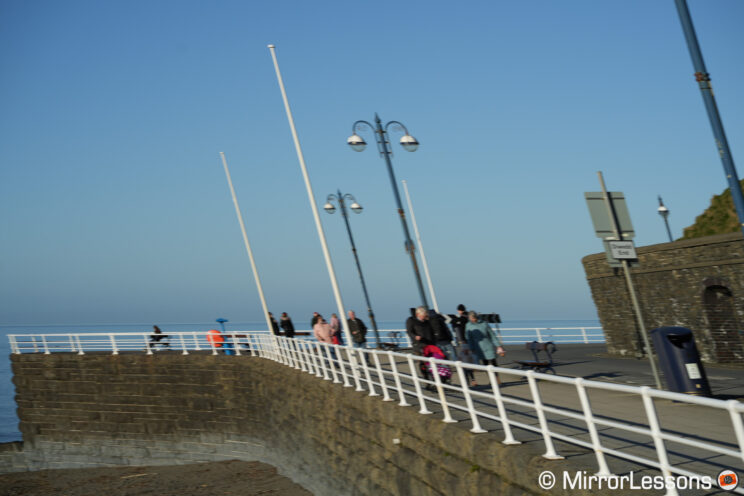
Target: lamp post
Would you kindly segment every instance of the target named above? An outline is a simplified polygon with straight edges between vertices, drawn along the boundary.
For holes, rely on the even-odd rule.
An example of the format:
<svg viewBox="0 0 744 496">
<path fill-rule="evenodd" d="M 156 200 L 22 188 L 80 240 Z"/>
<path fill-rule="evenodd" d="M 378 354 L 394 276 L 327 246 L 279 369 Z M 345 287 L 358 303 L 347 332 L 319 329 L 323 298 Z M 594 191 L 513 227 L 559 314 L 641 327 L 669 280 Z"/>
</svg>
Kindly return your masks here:
<svg viewBox="0 0 744 496">
<path fill-rule="evenodd" d="M 346 199 L 352 203 L 348 206 L 354 213 L 358 214 L 362 212 L 363 208 L 355 199 L 352 194 L 342 194 L 340 190 L 337 190 L 337 195 L 329 194 L 326 203 L 323 208 L 327 213 L 332 214 L 337 210 L 333 203 L 334 201 L 338 202 L 345 224 L 350 241 L 351 247 L 357 267 L 360 280 L 368 311 L 369 318 L 375 334 L 376 342 L 376 347 L 380 347 L 381 342 L 378 329 L 370 301 L 359 259 L 352 233 L 350 226 L 348 212 L 346 206 Z"/>
<path fill-rule="evenodd" d="M 668 221 L 669 211 L 667 207 L 663 203 L 662 199 L 659 194 L 658 198 L 659 204 L 657 211 L 664 221 L 666 228 L 669 240 L 669 242 L 673 242 L 673 240 Z"/>
<path fill-rule="evenodd" d="M 216 318 L 216 322 L 220 324 L 223 334 L 226 332 L 225 329 L 224 323 L 228 322 L 228 320 L 223 318 L 218 318 L 217 320 Z"/>
<path fill-rule="evenodd" d="M 388 128 L 393 124 L 396 130 L 402 130 L 405 134 L 400 140 L 400 144 L 406 151 L 413 152 L 418 148 L 419 142 L 411 135 L 403 124 L 397 121 L 391 121 L 383 126 L 380 117 L 375 113 L 375 125 L 363 120 L 356 121 L 352 126 L 353 134 L 346 140 L 350 147 L 355 151 L 361 152 L 365 149 L 367 144 L 363 138 L 357 134 L 365 125 L 374 132 L 380 154 L 385 160 L 398 212 L 400 218 L 405 240 L 404 248 L 410 257 L 422 305 L 428 307 L 427 301 L 415 253 L 415 245 L 411 239 L 391 162 L 392 151 L 389 147 Z"/>
</svg>

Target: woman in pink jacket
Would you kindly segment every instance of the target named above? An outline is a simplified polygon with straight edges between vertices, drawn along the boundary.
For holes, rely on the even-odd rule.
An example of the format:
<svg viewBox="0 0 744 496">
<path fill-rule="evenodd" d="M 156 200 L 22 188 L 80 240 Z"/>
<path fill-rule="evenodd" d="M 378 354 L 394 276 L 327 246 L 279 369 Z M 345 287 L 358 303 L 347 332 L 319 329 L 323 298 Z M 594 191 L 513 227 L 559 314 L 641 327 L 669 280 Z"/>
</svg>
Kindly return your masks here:
<svg viewBox="0 0 744 496">
<path fill-rule="evenodd" d="M 313 328 L 314 335 L 317 340 L 324 343 L 332 344 L 332 331 L 331 327 L 321 315 Z"/>
</svg>

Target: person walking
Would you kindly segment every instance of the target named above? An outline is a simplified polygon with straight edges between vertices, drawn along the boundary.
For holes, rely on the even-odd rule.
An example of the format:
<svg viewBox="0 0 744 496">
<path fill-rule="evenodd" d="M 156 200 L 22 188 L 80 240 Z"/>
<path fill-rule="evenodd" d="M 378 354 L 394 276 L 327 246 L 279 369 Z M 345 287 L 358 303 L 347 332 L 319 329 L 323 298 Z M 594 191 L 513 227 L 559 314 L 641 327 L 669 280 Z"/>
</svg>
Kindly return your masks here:
<svg viewBox="0 0 744 496">
<path fill-rule="evenodd" d="M 280 326 L 284 331 L 284 335 L 289 338 L 293 338 L 295 335 L 295 329 L 293 323 L 291 319 L 286 312 L 282 312 L 280 319 Z"/>
<path fill-rule="evenodd" d="M 453 345 L 452 344 L 452 335 L 442 315 L 433 310 L 429 310 L 429 320 L 435 345 L 443 352 L 447 360 L 456 361 L 456 353 Z"/>
<path fill-rule="evenodd" d="M 504 356 L 505 354 L 500 338 L 496 335 L 487 322 L 480 320 L 476 312 L 470 311 L 468 314 L 469 321 L 466 325 L 465 330 L 465 334 L 466 340 L 470 348 L 481 361 L 485 365 L 498 366 L 496 355 Z M 497 374 L 497 380 L 500 385 L 500 380 Z"/>
<path fill-rule="evenodd" d="M 357 318 L 354 311 L 350 310 L 348 313 L 348 324 L 352 339 L 354 348 L 366 348 L 366 339 L 367 327 L 361 319 Z"/>
<path fill-rule="evenodd" d="M 433 332 L 429 320 L 428 312 L 425 306 L 420 306 L 415 309 L 414 315 L 408 318 L 406 322 L 406 331 L 412 343 L 412 352 L 417 355 L 423 356 L 423 350 L 427 345 L 434 344 Z M 423 380 L 428 380 L 429 376 L 426 367 L 419 367 L 419 372 Z M 431 386 L 427 385 L 427 389 Z"/>
<path fill-rule="evenodd" d="M 272 331 L 274 335 L 280 335 L 279 326 L 275 318 L 271 312 L 268 312 L 268 316 L 269 315 L 272 328 Z"/>
<path fill-rule="evenodd" d="M 332 337 L 332 331 L 330 326 L 321 315 L 317 321 L 313 328 L 313 332 L 316 339 L 320 342 L 324 343 L 333 344 Z"/>
<path fill-rule="evenodd" d="M 332 331 L 332 335 L 333 343 L 339 345 L 343 345 L 343 339 L 341 327 L 339 319 L 336 313 L 332 313 L 330 322 L 330 326 Z"/>
<path fill-rule="evenodd" d="M 457 313 L 451 321 L 451 325 L 457 341 L 458 346 L 459 345 L 466 342 L 465 337 L 465 328 L 468 321 L 468 317 L 467 313 L 466 308 L 462 303 L 457 306 Z"/>
</svg>

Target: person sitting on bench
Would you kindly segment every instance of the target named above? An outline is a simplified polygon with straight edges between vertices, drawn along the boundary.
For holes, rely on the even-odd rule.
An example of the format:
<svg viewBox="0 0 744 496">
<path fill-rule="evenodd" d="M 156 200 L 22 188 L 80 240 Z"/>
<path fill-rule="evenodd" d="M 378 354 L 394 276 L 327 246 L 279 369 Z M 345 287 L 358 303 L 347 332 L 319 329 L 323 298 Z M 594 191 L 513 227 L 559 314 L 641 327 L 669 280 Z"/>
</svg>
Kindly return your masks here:
<svg viewBox="0 0 744 496">
<path fill-rule="evenodd" d="M 150 335 L 150 345 L 153 351 L 157 351 L 157 346 L 160 345 L 161 349 L 169 349 L 168 335 L 162 334 L 162 332 L 158 326 L 154 324 L 153 329 L 154 329 L 153 334 Z"/>
</svg>

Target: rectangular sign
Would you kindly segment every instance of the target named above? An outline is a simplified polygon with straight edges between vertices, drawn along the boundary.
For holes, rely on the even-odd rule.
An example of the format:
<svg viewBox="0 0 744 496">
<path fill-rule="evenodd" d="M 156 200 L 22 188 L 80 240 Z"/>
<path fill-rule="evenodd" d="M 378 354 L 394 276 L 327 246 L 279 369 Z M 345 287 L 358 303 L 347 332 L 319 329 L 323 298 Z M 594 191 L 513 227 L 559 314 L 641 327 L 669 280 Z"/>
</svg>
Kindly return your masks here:
<svg viewBox="0 0 744 496">
<path fill-rule="evenodd" d="M 608 242 L 612 258 L 621 260 L 624 259 L 630 260 L 637 259 L 637 257 L 633 242 L 631 241 L 610 241 Z"/>
<path fill-rule="evenodd" d="M 702 378 L 699 367 L 696 363 L 686 363 L 685 366 L 687 370 L 688 377 L 693 380 L 700 379 Z"/>
<path fill-rule="evenodd" d="M 617 240 L 614 232 L 612 218 L 609 213 L 602 192 L 585 192 L 585 197 L 586 201 L 594 227 L 596 236 L 608 240 Z M 623 192 L 609 192 L 608 195 L 623 239 L 628 240 L 633 238 L 635 234 L 633 229 Z"/>
</svg>

